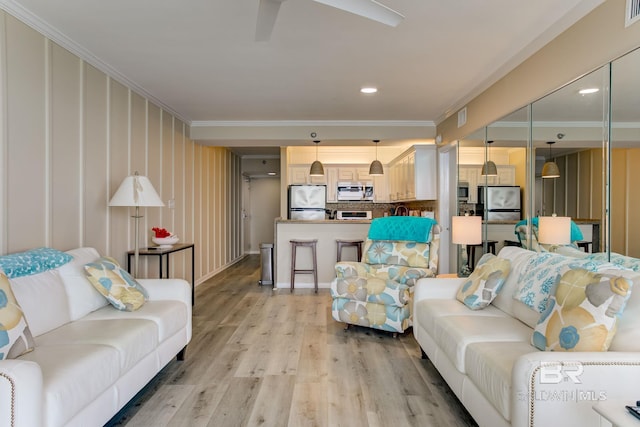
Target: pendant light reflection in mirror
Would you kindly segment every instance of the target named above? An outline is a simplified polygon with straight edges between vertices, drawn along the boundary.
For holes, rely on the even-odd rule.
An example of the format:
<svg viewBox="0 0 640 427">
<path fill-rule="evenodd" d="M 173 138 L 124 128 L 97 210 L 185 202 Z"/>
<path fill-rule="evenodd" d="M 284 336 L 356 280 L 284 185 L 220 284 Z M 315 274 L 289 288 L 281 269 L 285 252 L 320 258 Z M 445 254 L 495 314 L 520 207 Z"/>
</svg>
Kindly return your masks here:
<svg viewBox="0 0 640 427">
<path fill-rule="evenodd" d="M 549 158 L 544 164 L 542 170 L 542 178 L 556 178 L 560 177 L 560 172 L 557 164 L 553 160 L 552 154 L 551 147 L 556 141 L 548 141 L 547 143 L 549 146 Z"/>
<path fill-rule="evenodd" d="M 369 175 L 374 176 L 381 176 L 384 174 L 383 167 L 380 161 L 378 160 L 377 155 L 377 147 L 380 140 L 372 140 L 375 144 L 375 159 L 370 165 L 369 171 Z"/>
<path fill-rule="evenodd" d="M 494 141 L 490 140 L 488 141 L 487 142 L 487 160 L 483 165 L 482 169 L 481 170 L 481 175 L 484 176 L 496 176 L 498 175 L 497 171 L 497 167 L 495 163 L 494 162 L 490 160 L 490 146 Z"/>
<path fill-rule="evenodd" d="M 312 164 L 311 166 L 309 175 L 312 176 L 324 176 L 324 169 L 322 164 L 318 159 L 318 145 L 320 142 L 319 140 L 315 140 L 313 141 L 316 145 L 316 159 Z"/>
</svg>

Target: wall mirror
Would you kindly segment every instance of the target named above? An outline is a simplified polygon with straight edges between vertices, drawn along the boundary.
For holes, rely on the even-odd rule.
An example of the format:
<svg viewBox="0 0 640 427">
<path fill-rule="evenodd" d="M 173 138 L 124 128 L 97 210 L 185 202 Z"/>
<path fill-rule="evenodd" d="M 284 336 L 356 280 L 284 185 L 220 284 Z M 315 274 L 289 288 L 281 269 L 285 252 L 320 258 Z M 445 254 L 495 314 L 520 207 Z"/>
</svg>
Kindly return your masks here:
<svg viewBox="0 0 640 427">
<path fill-rule="evenodd" d="M 638 73 L 640 69 L 640 48 L 616 60 L 611 63 L 611 120 L 610 145 L 611 149 L 610 160 L 610 226 L 609 230 L 610 241 L 609 246 L 611 253 L 626 255 L 640 259 L 640 228 L 636 222 L 640 211 L 640 193 L 637 188 L 640 181 L 640 81 Z"/>
<path fill-rule="evenodd" d="M 603 145 L 607 127 L 608 107 L 609 67 L 605 66 L 586 75 L 537 101 L 532 104 L 532 141 L 535 153 L 533 216 L 549 216 L 554 214 L 571 217 L 580 227 L 583 237 L 579 243 L 584 250 L 598 252 L 602 250 L 601 246 L 604 217 L 605 198 Z"/>
</svg>

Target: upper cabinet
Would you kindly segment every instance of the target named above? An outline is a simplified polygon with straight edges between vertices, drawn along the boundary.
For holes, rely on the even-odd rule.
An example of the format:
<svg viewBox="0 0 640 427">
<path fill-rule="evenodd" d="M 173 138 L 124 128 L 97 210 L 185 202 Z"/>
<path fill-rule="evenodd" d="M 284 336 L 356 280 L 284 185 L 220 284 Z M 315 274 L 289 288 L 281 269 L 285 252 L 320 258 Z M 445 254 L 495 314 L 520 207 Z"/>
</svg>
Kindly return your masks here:
<svg viewBox="0 0 640 427">
<path fill-rule="evenodd" d="M 388 175 L 389 197 L 390 201 L 435 200 L 437 197 L 437 168 L 436 147 L 433 145 L 417 145 L 412 147 L 391 162 L 388 167 Z"/>
</svg>

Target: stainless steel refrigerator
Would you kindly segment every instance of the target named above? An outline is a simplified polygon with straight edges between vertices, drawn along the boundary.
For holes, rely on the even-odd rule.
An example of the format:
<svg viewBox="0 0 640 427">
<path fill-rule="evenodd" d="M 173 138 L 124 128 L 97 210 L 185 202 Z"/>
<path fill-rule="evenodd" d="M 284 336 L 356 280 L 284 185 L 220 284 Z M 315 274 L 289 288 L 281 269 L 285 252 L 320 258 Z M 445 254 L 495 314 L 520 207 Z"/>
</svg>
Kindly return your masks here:
<svg viewBox="0 0 640 427">
<path fill-rule="evenodd" d="M 288 219 L 309 220 L 325 220 L 326 191 L 326 185 L 290 185 L 288 188 Z"/>
<path fill-rule="evenodd" d="M 511 220 L 521 220 L 521 192 L 519 186 L 478 186 L 478 205 L 476 210 L 488 221 Z"/>
</svg>

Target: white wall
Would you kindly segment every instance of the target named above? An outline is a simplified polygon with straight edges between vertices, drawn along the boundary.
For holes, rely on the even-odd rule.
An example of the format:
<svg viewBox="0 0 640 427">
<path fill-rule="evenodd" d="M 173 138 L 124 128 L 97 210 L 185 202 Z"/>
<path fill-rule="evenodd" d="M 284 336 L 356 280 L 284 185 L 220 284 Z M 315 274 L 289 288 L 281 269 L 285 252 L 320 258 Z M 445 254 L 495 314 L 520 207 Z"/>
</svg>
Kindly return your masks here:
<svg viewBox="0 0 640 427">
<path fill-rule="evenodd" d="M 5 12 L 0 13 L 0 255 L 41 246 L 48 246 L 64 250 L 81 246 L 92 246 L 124 263 L 126 251 L 134 247 L 132 212 L 127 208 L 108 208 L 108 201 L 125 176 L 135 171 L 148 176 L 163 200 L 175 199 L 175 208 L 143 208 L 141 224 L 141 245 L 148 245 L 152 226 L 162 226 L 178 234 L 182 240 L 196 244 L 196 281 L 202 280 L 219 271 L 243 255 L 240 240 L 240 159 L 224 148 L 198 146 L 189 138 L 188 127 L 181 121 L 56 44 Z M 172 270 L 178 277 L 190 276 L 190 257 L 188 253 L 175 255 Z M 141 273 L 157 276 L 157 267 L 141 265 Z"/>
<path fill-rule="evenodd" d="M 252 179 L 245 188 L 248 190 L 248 200 L 249 205 L 246 207 L 248 215 L 248 221 L 245 222 L 249 228 L 249 237 L 248 241 L 249 245 L 248 253 L 259 253 L 260 243 L 274 243 L 274 237 L 275 233 L 274 224 L 276 218 L 280 216 L 280 179 L 276 178 L 260 178 L 258 179 Z"/>
</svg>

